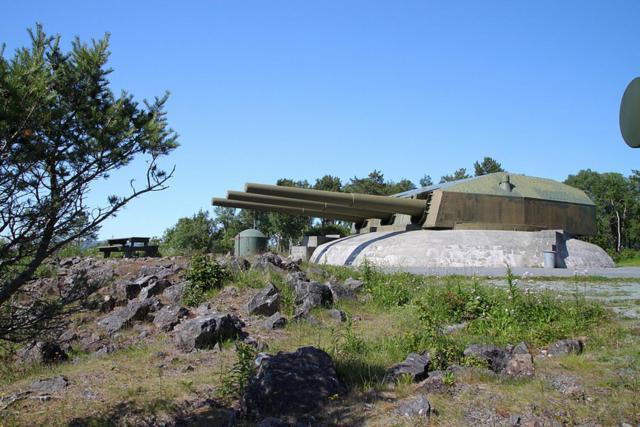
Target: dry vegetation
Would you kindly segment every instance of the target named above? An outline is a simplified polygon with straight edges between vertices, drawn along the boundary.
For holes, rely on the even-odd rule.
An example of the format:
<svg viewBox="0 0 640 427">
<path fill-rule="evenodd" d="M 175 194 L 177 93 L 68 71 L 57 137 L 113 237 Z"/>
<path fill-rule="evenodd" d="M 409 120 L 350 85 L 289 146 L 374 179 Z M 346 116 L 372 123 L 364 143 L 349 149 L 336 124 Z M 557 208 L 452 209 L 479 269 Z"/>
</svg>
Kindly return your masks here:
<svg viewBox="0 0 640 427">
<path fill-rule="evenodd" d="M 420 385 L 407 382 L 391 383 L 384 374 L 391 365 L 404 359 L 409 352 L 429 350 L 441 367 L 451 364 L 473 365 L 460 352 L 469 343 L 515 344 L 525 340 L 534 354 L 536 373 L 533 379 L 516 379 L 490 374 L 486 369 L 470 366 L 451 375 L 446 393 L 427 395 L 434 409 L 429 421 L 433 425 L 512 425 L 518 417 L 534 417 L 545 424 L 576 425 L 591 422 L 600 425 L 636 424 L 640 422 L 640 330 L 636 320 L 618 318 L 601 305 L 575 296 L 558 298 L 555 293 L 525 292 L 512 276 L 504 279 L 510 286 L 499 290 L 481 280 L 461 277 L 425 278 L 402 274 L 386 275 L 365 267 L 362 271 L 305 265 L 308 275 L 319 280 L 343 280 L 349 276 L 362 278 L 366 284 L 355 301 L 341 300 L 337 306 L 348 314 L 347 322 L 332 320 L 324 309 L 313 309 L 311 321 L 291 322 L 283 330 L 264 330 L 260 318 L 245 315 L 244 305 L 268 280 L 286 290 L 284 273 L 248 271 L 235 274 L 222 288 L 206 292 L 204 298 L 222 312 L 234 312 L 246 319 L 248 335 L 269 345 L 269 352 L 288 351 L 310 344 L 329 352 L 351 392 L 328 403 L 317 422 L 329 425 L 416 425 L 418 421 L 400 419 L 393 411 L 399 399 L 419 392 Z M 123 348 L 103 356 L 75 352 L 70 362 L 52 366 L 27 366 L 10 361 L 10 354 L 4 354 L 0 398 L 24 390 L 35 380 L 61 374 L 69 378 L 69 386 L 46 400 L 31 397 L 17 402 L 0 412 L 0 425 L 171 425 L 178 419 L 201 425 L 227 425 L 238 404 L 238 397 L 224 390 L 224 381 L 238 357 L 232 342 L 213 350 L 184 353 L 176 349 L 170 336 L 148 324 L 134 326 L 114 338 Z M 583 354 L 549 358 L 539 352 L 556 339 L 584 336 L 587 348 Z M 567 393 L 553 383 L 556 379 L 567 377 L 577 385 L 577 392 Z M 437 332 L 442 326 L 466 321 L 466 327 L 451 334 Z M 293 297 L 285 292 L 283 312 L 289 317 L 293 312 Z M 89 326 L 100 313 L 84 314 L 74 321 Z M 119 270 L 134 275 L 137 265 L 125 260 Z M 238 416 L 237 425 L 253 425 Z"/>
</svg>

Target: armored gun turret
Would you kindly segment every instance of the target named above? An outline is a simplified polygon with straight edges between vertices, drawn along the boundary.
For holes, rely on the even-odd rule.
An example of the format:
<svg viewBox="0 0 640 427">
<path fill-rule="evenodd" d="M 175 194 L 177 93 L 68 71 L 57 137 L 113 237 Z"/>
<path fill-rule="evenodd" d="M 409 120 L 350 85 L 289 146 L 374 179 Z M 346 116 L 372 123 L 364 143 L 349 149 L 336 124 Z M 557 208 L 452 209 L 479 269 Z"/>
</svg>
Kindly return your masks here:
<svg viewBox="0 0 640 427">
<path fill-rule="evenodd" d="M 591 235 L 596 233 L 595 206 L 583 191 L 552 180 L 500 172 L 477 177 L 434 185 L 390 196 L 382 196 L 353 193 L 336 192 L 251 183 L 245 184 L 245 192 L 229 191 L 226 199 L 213 198 L 212 204 L 218 206 L 276 212 L 297 215 L 347 221 L 354 224 L 353 230 L 358 233 L 378 231 L 429 229 L 433 230 L 454 229 L 504 230 L 521 231 L 562 230 L 573 235 Z"/>
</svg>

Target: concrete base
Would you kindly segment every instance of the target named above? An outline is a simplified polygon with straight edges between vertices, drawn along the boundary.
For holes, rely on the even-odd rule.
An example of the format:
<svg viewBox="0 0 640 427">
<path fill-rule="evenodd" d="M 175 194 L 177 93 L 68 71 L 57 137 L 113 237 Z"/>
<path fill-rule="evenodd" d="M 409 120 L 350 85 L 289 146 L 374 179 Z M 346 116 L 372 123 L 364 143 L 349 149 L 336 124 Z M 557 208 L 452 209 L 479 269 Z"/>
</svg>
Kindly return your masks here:
<svg viewBox="0 0 640 427">
<path fill-rule="evenodd" d="M 367 259 L 374 266 L 394 268 L 475 267 L 543 267 L 545 251 L 557 251 L 556 266 L 560 268 L 578 269 L 615 267 L 614 263 L 605 251 L 598 246 L 572 238 L 561 231 L 540 231 L 536 232 L 485 230 L 419 230 L 402 232 L 375 232 L 350 236 L 319 246 L 312 255 L 311 261 L 319 264 L 359 266 Z"/>
</svg>

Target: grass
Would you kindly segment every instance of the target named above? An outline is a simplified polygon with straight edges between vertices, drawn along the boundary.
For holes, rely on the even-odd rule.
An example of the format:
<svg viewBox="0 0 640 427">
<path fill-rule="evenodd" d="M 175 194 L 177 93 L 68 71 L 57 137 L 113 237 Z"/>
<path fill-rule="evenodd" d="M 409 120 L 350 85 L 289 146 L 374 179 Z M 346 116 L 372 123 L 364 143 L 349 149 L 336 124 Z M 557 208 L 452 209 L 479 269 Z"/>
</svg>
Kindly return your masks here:
<svg viewBox="0 0 640 427">
<path fill-rule="evenodd" d="M 365 282 L 358 300 L 342 300 L 336 305 L 347 313 L 347 322 L 331 320 L 324 309 L 313 309 L 312 314 L 321 322 L 290 322 L 283 331 L 264 331 L 255 324 L 248 327 L 249 334 L 267 341 L 270 354 L 310 345 L 324 349 L 332 356 L 339 374 L 350 389 L 350 393 L 331 403 L 322 417 L 329 423 L 356 424 L 363 420 L 372 425 L 399 425 L 393 417 L 394 400 L 416 393 L 416 385 L 405 379 L 393 384 L 386 375 L 390 366 L 402 360 L 411 352 L 430 352 L 434 368 L 444 368 L 453 363 L 475 366 L 480 362 L 463 357 L 462 350 L 471 343 L 515 344 L 524 341 L 535 350 L 559 339 L 580 336 L 586 338 L 586 353 L 579 356 L 536 360 L 536 378 L 516 380 L 483 374 L 481 369 L 445 377 L 450 386 L 459 391 L 454 396 L 430 394 L 429 399 L 438 412 L 431 418 L 434 425 L 468 425 L 467 414 L 476 408 L 488 408 L 500 414 L 521 414 L 530 411 L 533 401 L 539 414 L 553 414 L 555 420 L 567 423 L 594 421 L 607 425 L 625 422 L 638 423 L 640 407 L 636 397 L 640 392 L 640 329 L 634 321 L 618 319 L 600 303 L 575 295 L 562 295 L 556 292 L 528 292 L 516 286 L 517 277 L 507 274 L 505 287 L 489 286 L 485 280 L 463 277 L 427 277 L 401 273 L 385 274 L 367 265 L 360 270 L 312 265 L 305 267 L 310 278 L 321 281 L 359 278 Z M 35 378 L 61 374 L 70 377 L 71 385 L 64 398 L 49 401 L 42 412 L 31 401 L 20 402 L 0 414 L 0 424 L 66 424 L 72 419 L 108 420 L 115 412 L 161 417 L 180 411 L 180 403 L 192 396 L 217 396 L 228 405 L 235 404 L 251 370 L 252 352 L 229 344 L 218 350 L 184 354 L 176 351 L 168 335 L 160 334 L 146 342 L 133 345 L 101 358 L 79 354 L 74 362 L 51 367 L 33 366 L 20 371 L 0 370 L 0 385 L 8 392 L 25 388 Z M 250 270 L 239 272 L 228 278 L 224 284 L 238 288 L 239 299 L 245 301 L 268 282 L 274 283 L 282 292 L 283 312 L 290 317 L 294 309 L 294 295 L 282 273 Z M 558 374 L 576 375 L 590 398 L 589 404 L 564 397 L 550 386 L 549 379 Z M 450 334 L 445 333 L 445 326 L 464 322 L 464 328 Z M 88 400 L 82 397 L 87 388 L 98 394 L 98 400 Z M 216 301 L 217 293 L 204 292 L 204 301 Z M 363 401 L 372 402 L 372 409 L 363 410 Z M 390 399 L 379 397 L 389 393 L 395 398 Z"/>
<path fill-rule="evenodd" d="M 640 256 L 621 260 L 616 263 L 617 267 L 640 267 Z"/>
</svg>

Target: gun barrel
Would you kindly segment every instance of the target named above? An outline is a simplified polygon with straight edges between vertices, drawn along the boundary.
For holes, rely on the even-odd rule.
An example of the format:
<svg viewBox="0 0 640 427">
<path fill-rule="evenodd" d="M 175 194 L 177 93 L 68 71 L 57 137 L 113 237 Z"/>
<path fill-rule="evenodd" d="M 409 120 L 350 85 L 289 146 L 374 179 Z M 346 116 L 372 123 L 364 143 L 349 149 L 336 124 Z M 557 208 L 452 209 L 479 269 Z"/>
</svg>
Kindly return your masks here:
<svg viewBox="0 0 640 427">
<path fill-rule="evenodd" d="M 320 212 L 345 214 L 357 217 L 387 219 L 392 215 L 381 211 L 357 209 L 341 205 L 297 199 L 286 197 L 269 196 L 260 194 L 254 194 L 236 191 L 227 191 L 227 199 L 272 205 L 277 205 L 296 208 L 302 208 Z"/>
<path fill-rule="evenodd" d="M 340 220 L 358 223 L 364 222 L 367 218 L 361 216 L 351 215 L 347 213 L 343 213 L 311 210 L 313 209 L 289 207 L 285 206 L 259 203 L 224 199 L 218 198 L 212 198 L 212 205 L 216 206 L 264 211 L 271 212 L 277 212 L 291 215 L 295 215 Z"/>
<path fill-rule="evenodd" d="M 344 193 L 319 190 L 304 189 L 300 188 L 252 183 L 247 183 L 244 190 L 248 193 L 291 198 L 346 206 L 357 209 L 369 210 L 391 214 L 404 214 L 414 216 L 422 216 L 426 208 L 426 202 L 422 200 L 360 194 L 361 193 Z"/>
</svg>

